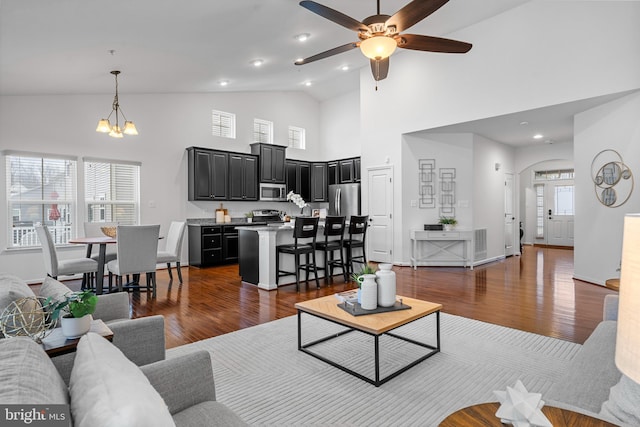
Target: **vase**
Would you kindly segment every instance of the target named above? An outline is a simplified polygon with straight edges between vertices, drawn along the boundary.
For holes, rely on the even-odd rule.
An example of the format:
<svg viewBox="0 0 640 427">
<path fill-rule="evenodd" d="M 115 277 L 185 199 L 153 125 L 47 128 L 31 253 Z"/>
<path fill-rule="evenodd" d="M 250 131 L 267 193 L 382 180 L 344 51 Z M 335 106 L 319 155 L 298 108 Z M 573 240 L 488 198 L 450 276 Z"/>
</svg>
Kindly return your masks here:
<svg viewBox="0 0 640 427">
<path fill-rule="evenodd" d="M 443 224 L 443 227 L 444 231 L 452 231 L 454 227 L 452 224 Z"/>
<path fill-rule="evenodd" d="M 77 338 L 87 333 L 90 329 L 91 323 L 93 319 L 91 314 L 88 314 L 80 318 L 64 317 L 61 318 L 62 333 L 65 337 L 70 339 Z"/>
<path fill-rule="evenodd" d="M 396 274 L 391 269 L 393 264 L 386 263 L 382 263 L 378 265 L 379 270 L 376 272 L 377 282 L 377 304 L 382 307 L 390 307 L 394 305 L 396 301 Z"/>
<path fill-rule="evenodd" d="M 360 284 L 360 290 L 361 298 L 360 305 L 363 310 L 373 310 L 377 308 L 377 297 L 378 293 L 376 279 L 376 275 L 372 274 L 365 274 L 358 277 L 358 281 Z"/>
</svg>

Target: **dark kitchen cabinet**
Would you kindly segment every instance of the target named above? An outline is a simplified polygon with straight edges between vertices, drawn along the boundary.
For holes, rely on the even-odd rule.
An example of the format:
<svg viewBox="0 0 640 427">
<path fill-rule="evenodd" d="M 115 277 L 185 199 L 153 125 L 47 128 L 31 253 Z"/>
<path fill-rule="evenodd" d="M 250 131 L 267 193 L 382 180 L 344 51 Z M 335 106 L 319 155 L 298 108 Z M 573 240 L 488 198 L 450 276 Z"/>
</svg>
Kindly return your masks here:
<svg viewBox="0 0 640 427">
<path fill-rule="evenodd" d="M 360 157 L 354 159 L 354 182 L 361 182 L 361 161 Z"/>
<path fill-rule="evenodd" d="M 260 164 L 259 169 L 260 173 L 259 182 L 272 183 L 280 183 L 284 184 L 286 181 L 285 171 L 286 173 L 285 159 L 287 147 L 270 144 L 260 143 L 253 143 L 251 147 L 252 154 L 258 155 Z"/>
<path fill-rule="evenodd" d="M 222 244 L 223 250 L 223 259 L 225 263 L 233 263 L 238 261 L 238 231 L 235 226 L 225 225 L 223 228 L 223 232 L 222 236 L 223 240 Z"/>
<path fill-rule="evenodd" d="M 338 163 L 337 161 L 327 162 L 327 181 L 328 185 L 338 184 L 340 183 L 339 178 L 339 170 Z"/>
<path fill-rule="evenodd" d="M 212 226 L 188 225 L 189 243 L 189 265 L 200 267 L 204 267 L 216 265 L 223 262 L 223 253 L 222 226 Z"/>
<path fill-rule="evenodd" d="M 228 182 L 228 153 L 219 151 L 190 147 L 188 150 L 188 200 L 192 201 L 203 200 L 227 200 Z"/>
<path fill-rule="evenodd" d="M 311 185 L 311 193 L 310 202 L 324 202 L 328 200 L 327 170 L 327 163 L 321 162 L 314 162 L 310 164 L 311 172 L 311 177 L 310 181 Z"/>
<path fill-rule="evenodd" d="M 354 159 L 345 159 L 339 161 L 340 175 L 340 183 L 350 183 L 354 182 Z"/>
<path fill-rule="evenodd" d="M 309 162 L 296 160 L 286 160 L 286 178 L 287 192 L 293 191 L 293 192 L 298 194 L 307 202 L 311 200 L 311 167 Z"/>
<path fill-rule="evenodd" d="M 229 200 L 253 201 L 258 200 L 258 157 L 253 155 L 234 153 L 229 153 Z"/>
</svg>

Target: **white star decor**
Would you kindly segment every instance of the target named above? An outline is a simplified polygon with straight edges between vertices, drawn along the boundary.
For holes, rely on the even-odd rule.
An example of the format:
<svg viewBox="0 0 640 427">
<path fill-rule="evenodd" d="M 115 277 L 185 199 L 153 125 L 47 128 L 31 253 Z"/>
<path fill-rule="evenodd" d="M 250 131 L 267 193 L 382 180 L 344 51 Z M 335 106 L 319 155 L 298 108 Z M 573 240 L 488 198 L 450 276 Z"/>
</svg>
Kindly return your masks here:
<svg viewBox="0 0 640 427">
<path fill-rule="evenodd" d="M 513 387 L 507 387 L 507 391 L 493 391 L 501 404 L 495 415 L 500 418 L 502 423 L 511 424 L 515 427 L 552 427 L 552 425 L 540 409 L 545 405 L 540 393 L 529 393 L 519 379 Z"/>
</svg>

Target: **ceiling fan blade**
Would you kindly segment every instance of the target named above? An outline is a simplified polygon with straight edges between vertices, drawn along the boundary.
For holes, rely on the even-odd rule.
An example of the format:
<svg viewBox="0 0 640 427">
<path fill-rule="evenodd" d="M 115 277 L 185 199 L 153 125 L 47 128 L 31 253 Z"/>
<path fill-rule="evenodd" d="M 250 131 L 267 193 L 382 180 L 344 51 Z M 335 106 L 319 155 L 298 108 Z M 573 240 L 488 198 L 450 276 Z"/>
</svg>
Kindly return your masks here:
<svg viewBox="0 0 640 427">
<path fill-rule="evenodd" d="M 340 12 L 320 4 L 313 1 L 306 1 L 306 0 L 299 3 L 301 6 L 335 23 L 354 31 L 367 31 L 369 28 L 362 23 Z"/>
<path fill-rule="evenodd" d="M 386 26 L 396 26 L 396 33 L 399 33 L 411 27 L 431 14 L 448 2 L 448 0 L 413 0 L 397 12 L 386 21 Z"/>
<path fill-rule="evenodd" d="M 430 36 L 410 34 L 404 34 L 394 37 L 398 43 L 398 47 L 415 50 L 448 53 L 466 53 L 472 48 L 472 44 L 460 41 Z"/>
<path fill-rule="evenodd" d="M 389 69 L 389 57 L 380 60 L 372 59 L 371 58 L 370 62 L 372 73 L 375 81 L 379 81 L 384 79 L 387 77 Z"/>
<path fill-rule="evenodd" d="M 358 42 L 352 42 L 347 44 L 346 44 L 326 51 L 312 56 L 295 62 L 295 65 L 302 65 L 332 56 L 341 53 L 351 50 L 358 47 Z"/>
</svg>

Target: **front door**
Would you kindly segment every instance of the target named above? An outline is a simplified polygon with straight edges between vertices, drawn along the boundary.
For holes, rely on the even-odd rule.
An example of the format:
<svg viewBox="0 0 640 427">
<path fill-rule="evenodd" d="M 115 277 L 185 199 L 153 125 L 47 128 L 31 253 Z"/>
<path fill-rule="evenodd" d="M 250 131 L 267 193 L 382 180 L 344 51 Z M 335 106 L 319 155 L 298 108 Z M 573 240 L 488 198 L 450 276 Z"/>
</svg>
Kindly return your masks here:
<svg viewBox="0 0 640 427">
<path fill-rule="evenodd" d="M 513 188 L 513 174 L 507 173 L 505 176 L 505 190 L 504 201 L 505 205 L 504 214 L 504 221 L 505 257 L 512 256 L 515 254 L 514 244 L 515 226 L 515 222 Z"/>
<path fill-rule="evenodd" d="M 546 218 L 546 244 L 560 246 L 574 246 L 574 187 L 573 182 L 561 181 L 563 182 L 550 182 L 545 184 Z"/>
<path fill-rule="evenodd" d="M 368 249 L 368 256 L 371 261 L 390 263 L 392 262 L 393 235 L 393 168 L 389 166 L 377 168 L 368 168 L 368 204 L 369 226 L 367 231 Z"/>
</svg>

